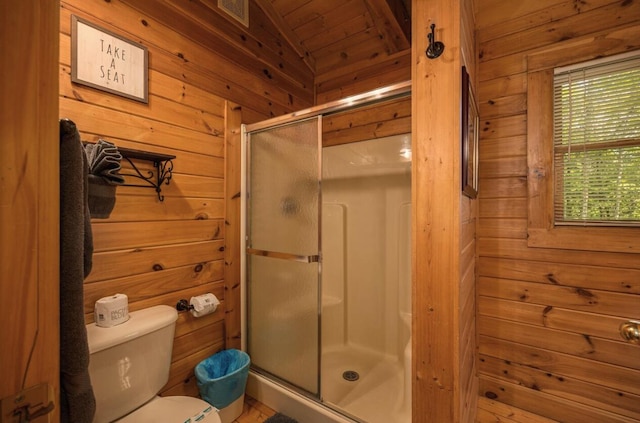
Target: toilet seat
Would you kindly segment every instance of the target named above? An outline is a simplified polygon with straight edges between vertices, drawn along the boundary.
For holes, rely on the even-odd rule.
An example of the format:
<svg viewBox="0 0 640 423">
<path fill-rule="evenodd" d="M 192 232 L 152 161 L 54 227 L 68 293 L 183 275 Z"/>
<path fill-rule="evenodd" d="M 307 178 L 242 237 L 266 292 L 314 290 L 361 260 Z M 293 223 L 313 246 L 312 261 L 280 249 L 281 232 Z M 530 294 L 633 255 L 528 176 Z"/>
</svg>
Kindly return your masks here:
<svg viewBox="0 0 640 423">
<path fill-rule="evenodd" d="M 215 407 L 200 399 L 192 397 L 182 396 L 159 397 L 157 396 L 143 406 L 119 420 L 116 423 L 206 423 L 221 423 L 221 420 Z"/>
</svg>

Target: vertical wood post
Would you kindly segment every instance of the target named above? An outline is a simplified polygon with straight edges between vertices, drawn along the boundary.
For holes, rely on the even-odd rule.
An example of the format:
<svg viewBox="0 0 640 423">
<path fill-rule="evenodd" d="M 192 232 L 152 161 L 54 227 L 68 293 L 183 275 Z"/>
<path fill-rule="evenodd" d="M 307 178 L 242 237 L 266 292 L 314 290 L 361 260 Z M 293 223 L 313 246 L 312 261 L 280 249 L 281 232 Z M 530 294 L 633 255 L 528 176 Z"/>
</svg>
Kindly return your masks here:
<svg viewBox="0 0 640 423">
<path fill-rule="evenodd" d="M 0 398 L 16 394 L 25 389 L 43 383 L 48 384 L 56 394 L 54 411 L 49 414 L 49 422 L 59 422 L 59 319 L 59 140 L 58 117 L 59 1 L 41 2 L 2 2 L 0 9 L 0 48 L 3 58 L 0 68 L 0 123 L 2 127 L 0 134 L 0 231 L 0 309 L 7 320 L 0 328 L 0 372 L 2 379 L 0 386 Z"/>
<path fill-rule="evenodd" d="M 430 1 L 412 0 L 413 27 L 412 32 L 412 112 L 413 154 L 412 194 L 413 300 L 412 350 L 413 370 L 413 422 L 435 423 L 459 421 L 459 343 L 460 323 L 458 318 L 460 273 L 459 267 L 460 253 L 460 118 L 461 91 L 460 26 L 460 0 L 440 0 Z M 439 58 L 428 59 L 425 53 L 428 43 L 427 35 L 432 23 L 436 23 L 435 38 L 445 44 L 445 50 Z"/>
<path fill-rule="evenodd" d="M 225 348 L 241 349 L 241 280 L 240 257 L 243 252 L 239 250 L 242 243 L 240 238 L 241 176 L 241 130 L 242 110 L 240 106 L 227 101 L 225 116 L 225 202 L 226 206 L 225 219 L 225 266 L 224 270 L 225 290 Z"/>
</svg>

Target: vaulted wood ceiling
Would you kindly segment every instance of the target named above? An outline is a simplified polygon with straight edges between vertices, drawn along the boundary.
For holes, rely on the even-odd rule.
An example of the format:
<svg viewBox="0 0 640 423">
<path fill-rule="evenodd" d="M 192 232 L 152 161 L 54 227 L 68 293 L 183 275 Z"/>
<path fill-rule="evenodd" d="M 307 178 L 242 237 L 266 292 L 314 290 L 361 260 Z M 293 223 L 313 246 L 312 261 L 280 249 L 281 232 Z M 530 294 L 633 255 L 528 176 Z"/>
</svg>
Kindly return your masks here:
<svg viewBox="0 0 640 423">
<path fill-rule="evenodd" d="M 411 35 L 410 0 L 256 0 L 256 3 L 281 31 L 283 36 L 293 47 L 316 76 L 340 67 L 348 66 L 360 61 L 386 57 L 410 48 Z"/>
</svg>

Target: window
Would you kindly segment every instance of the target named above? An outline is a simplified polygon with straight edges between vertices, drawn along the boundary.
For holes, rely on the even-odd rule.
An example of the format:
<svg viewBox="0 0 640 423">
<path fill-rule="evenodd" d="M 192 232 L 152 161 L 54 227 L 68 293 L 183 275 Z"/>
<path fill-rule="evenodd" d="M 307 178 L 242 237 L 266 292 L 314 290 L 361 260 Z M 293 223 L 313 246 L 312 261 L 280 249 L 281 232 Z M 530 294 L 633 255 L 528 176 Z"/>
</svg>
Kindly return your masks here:
<svg viewBox="0 0 640 423">
<path fill-rule="evenodd" d="M 555 225 L 569 225 L 573 224 L 609 226 L 615 225 L 640 226 L 640 53 L 627 54 L 554 69 L 553 123 L 554 221 Z"/>
<path fill-rule="evenodd" d="M 580 110 L 581 103 L 577 101 L 571 108 L 571 116 L 581 118 L 584 124 L 592 125 L 590 132 L 599 136 L 584 139 L 575 136 L 581 124 L 562 128 L 554 123 L 555 87 L 556 74 L 584 68 L 587 74 L 594 71 L 593 64 L 612 63 L 619 58 L 631 58 L 630 48 L 635 48 L 636 58 L 640 57 L 640 42 L 636 32 L 621 31 L 585 41 L 581 39 L 570 40 L 531 52 L 526 58 L 527 92 L 526 130 L 527 134 L 527 180 L 528 202 L 527 247 L 552 248 L 581 251 L 640 253 L 640 220 L 630 210 L 639 206 L 622 206 L 638 198 L 638 191 L 632 194 L 628 174 L 638 170 L 638 162 L 629 166 L 631 150 L 640 145 L 637 129 L 634 135 L 624 135 L 632 121 L 629 114 L 634 104 L 636 126 L 638 114 L 638 90 L 630 97 L 616 93 L 613 99 L 629 101 L 617 117 L 602 121 L 600 115 L 584 118 L 589 113 L 593 113 L 594 106 L 607 98 L 603 95 L 591 96 L 591 105 Z M 618 221 L 607 220 L 616 215 L 614 206 L 596 217 L 584 212 L 584 208 L 598 209 L 598 203 L 593 201 L 593 197 L 605 199 L 609 206 L 617 201 L 618 193 L 626 197 L 625 202 L 620 198 Z M 609 184 L 603 183 L 603 168 L 615 174 L 608 177 Z M 556 126 L 562 140 L 556 149 L 554 138 Z M 571 169 L 570 160 L 581 159 L 580 164 Z M 604 129 L 607 123 L 616 132 L 613 136 Z M 604 52 L 609 55 L 598 62 L 589 62 L 595 58 L 601 57 Z M 588 165 L 585 156 L 599 156 Z M 556 193 L 561 195 L 556 209 Z M 572 82 L 580 80 L 573 74 L 571 78 Z M 576 174 L 581 176 L 574 181 L 570 181 Z M 600 108 L 608 113 L 611 107 Z M 638 89 L 636 83 L 629 90 Z M 624 159 L 615 156 L 624 153 Z M 611 44 L 612 38 L 616 40 L 615 46 Z M 618 53 L 628 55 L 615 57 Z M 586 78 L 591 84 L 591 75 Z"/>
</svg>

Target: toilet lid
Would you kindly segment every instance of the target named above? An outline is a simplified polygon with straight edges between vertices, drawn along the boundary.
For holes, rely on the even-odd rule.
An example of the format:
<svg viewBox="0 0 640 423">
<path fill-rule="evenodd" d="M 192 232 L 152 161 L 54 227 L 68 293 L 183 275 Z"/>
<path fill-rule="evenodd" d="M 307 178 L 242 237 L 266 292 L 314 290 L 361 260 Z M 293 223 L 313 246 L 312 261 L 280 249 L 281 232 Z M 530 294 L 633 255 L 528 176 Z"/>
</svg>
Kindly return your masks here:
<svg viewBox="0 0 640 423">
<path fill-rule="evenodd" d="M 215 408 L 206 402 L 198 398 L 183 396 L 172 396 L 168 397 L 156 397 L 146 404 L 118 421 L 116 423 L 222 423 L 218 414 Z"/>
</svg>

